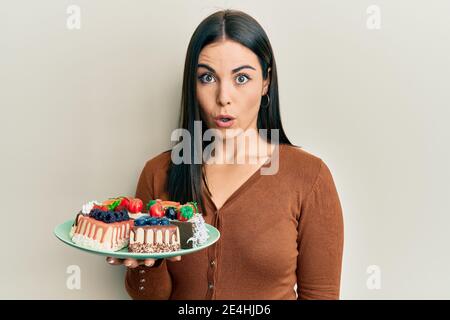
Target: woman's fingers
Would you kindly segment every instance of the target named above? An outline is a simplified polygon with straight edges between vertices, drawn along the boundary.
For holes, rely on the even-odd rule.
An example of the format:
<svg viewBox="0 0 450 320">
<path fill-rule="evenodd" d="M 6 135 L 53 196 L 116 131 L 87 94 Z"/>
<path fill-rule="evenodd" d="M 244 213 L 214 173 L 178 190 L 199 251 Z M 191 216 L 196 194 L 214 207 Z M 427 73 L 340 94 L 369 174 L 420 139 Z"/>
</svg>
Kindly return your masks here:
<svg viewBox="0 0 450 320">
<path fill-rule="evenodd" d="M 117 258 L 111 257 L 107 257 L 106 260 L 108 264 L 113 265 L 122 265 L 124 261 L 125 260 Z"/>
<path fill-rule="evenodd" d="M 169 261 L 175 261 L 173 262 L 177 261 L 180 261 L 181 260 L 181 256 L 176 256 L 174 257 L 168 258 Z"/>
<path fill-rule="evenodd" d="M 135 268 L 139 266 L 140 262 L 138 260 L 132 259 L 125 259 L 123 264 L 127 267 L 131 268 Z"/>
<path fill-rule="evenodd" d="M 106 260 L 108 264 L 113 265 L 124 265 L 127 267 L 131 268 L 135 268 L 139 266 L 140 265 L 144 265 L 148 267 L 152 267 L 155 264 L 156 260 L 154 259 L 137 260 L 135 259 L 122 259 L 111 257 L 107 257 Z M 181 256 L 174 256 L 176 257 L 167 258 L 167 260 L 176 262 L 181 260 Z"/>
<path fill-rule="evenodd" d="M 144 261 L 144 265 L 148 267 L 152 267 L 155 263 L 155 259 L 145 259 Z"/>
</svg>

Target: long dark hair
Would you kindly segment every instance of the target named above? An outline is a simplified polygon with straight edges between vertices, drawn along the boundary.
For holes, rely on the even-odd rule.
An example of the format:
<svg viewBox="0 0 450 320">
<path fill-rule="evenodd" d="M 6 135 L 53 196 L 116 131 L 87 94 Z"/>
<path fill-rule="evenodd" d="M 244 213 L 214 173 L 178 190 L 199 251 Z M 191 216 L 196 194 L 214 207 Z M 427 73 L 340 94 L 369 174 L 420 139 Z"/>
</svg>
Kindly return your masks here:
<svg viewBox="0 0 450 320">
<path fill-rule="evenodd" d="M 258 22 L 246 13 L 235 10 L 221 10 L 205 18 L 196 29 L 189 43 L 186 56 L 182 89 L 180 120 L 180 127 L 187 130 L 190 134 L 192 140 L 191 147 L 191 159 L 190 164 L 183 163 L 179 164 L 170 163 L 167 188 L 170 199 L 183 203 L 196 200 L 202 213 L 206 214 L 204 204 L 202 200 L 202 193 L 206 186 L 202 171 L 202 165 L 194 162 L 195 153 L 203 151 L 205 144 L 200 137 L 194 136 L 194 121 L 201 121 L 199 106 L 196 96 L 196 75 L 199 56 L 202 49 L 207 45 L 225 38 L 239 43 L 248 48 L 257 55 L 262 68 L 263 78 L 271 77 L 268 92 L 270 98 L 268 107 L 264 108 L 260 107 L 257 122 L 258 129 L 267 129 L 267 141 L 271 142 L 270 129 L 278 129 L 279 137 L 278 143 L 292 145 L 283 130 L 280 113 L 277 74 L 277 70 L 271 45 L 265 32 Z M 202 120 L 202 132 L 208 129 Z"/>
</svg>

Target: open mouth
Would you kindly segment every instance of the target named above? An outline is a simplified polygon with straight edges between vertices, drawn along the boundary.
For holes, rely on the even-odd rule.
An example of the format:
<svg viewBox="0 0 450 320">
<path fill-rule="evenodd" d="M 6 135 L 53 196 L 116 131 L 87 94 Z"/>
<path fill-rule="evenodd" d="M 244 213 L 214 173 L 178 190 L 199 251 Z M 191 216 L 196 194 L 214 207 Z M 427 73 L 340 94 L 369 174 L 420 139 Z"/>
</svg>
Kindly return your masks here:
<svg viewBox="0 0 450 320">
<path fill-rule="evenodd" d="M 219 128 L 227 128 L 232 127 L 235 121 L 235 117 L 232 115 L 226 113 L 222 113 L 214 117 L 214 120 L 216 124 Z"/>
<path fill-rule="evenodd" d="M 235 118 L 232 116 L 227 114 L 223 114 L 216 117 L 215 118 L 215 122 L 218 127 L 225 128 L 231 127 L 233 125 L 234 121 Z"/>
</svg>

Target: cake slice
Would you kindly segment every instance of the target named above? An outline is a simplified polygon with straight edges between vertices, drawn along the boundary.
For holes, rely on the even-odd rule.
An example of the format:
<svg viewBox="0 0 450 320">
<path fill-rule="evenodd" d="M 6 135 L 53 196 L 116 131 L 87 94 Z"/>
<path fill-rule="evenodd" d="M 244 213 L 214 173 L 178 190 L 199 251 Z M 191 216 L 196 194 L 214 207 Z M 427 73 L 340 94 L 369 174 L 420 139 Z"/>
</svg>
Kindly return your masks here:
<svg viewBox="0 0 450 320">
<path fill-rule="evenodd" d="M 180 240 L 182 249 L 187 249 L 196 248 L 201 246 L 206 243 L 209 237 L 209 233 L 206 226 L 203 216 L 199 213 L 195 213 L 189 220 L 185 221 L 175 220 L 171 220 L 170 223 L 178 227 L 180 232 Z"/>
<path fill-rule="evenodd" d="M 128 247 L 130 252 L 141 253 L 156 253 L 176 251 L 180 249 L 180 233 L 178 227 L 169 223 L 169 220 L 165 218 L 160 219 L 158 218 L 142 217 L 134 221 L 135 224 L 130 233 L 130 239 Z"/>
<path fill-rule="evenodd" d="M 87 248 L 98 249 L 110 251 L 117 251 L 127 246 L 129 242 L 129 233 L 134 224 L 128 215 L 128 210 L 123 206 L 119 206 L 127 198 L 121 197 L 114 199 L 109 199 L 101 203 L 93 201 L 83 205 L 82 209 L 77 215 L 70 231 L 69 235 L 73 242 Z"/>
<path fill-rule="evenodd" d="M 72 227 L 70 236 L 73 242 L 85 247 L 95 249 L 99 249 L 111 251 L 117 251 L 127 246 L 129 241 L 129 235 L 130 231 L 133 226 L 133 221 L 131 220 L 109 223 L 99 220 L 79 212 Z"/>
<path fill-rule="evenodd" d="M 182 205 L 179 202 L 159 199 L 150 199 L 146 207 L 151 217 L 144 217 L 140 218 L 135 221 L 135 227 L 132 232 L 140 232 L 143 236 L 145 231 L 138 231 L 144 227 L 150 230 L 150 234 L 156 233 L 158 229 L 157 225 L 161 224 L 170 225 L 173 230 L 177 229 L 177 241 L 181 249 L 187 249 L 200 247 L 207 242 L 209 236 L 203 216 L 198 211 L 198 207 L 196 202 L 188 202 Z M 162 247 L 167 248 L 167 242 L 165 246 L 153 244 L 153 248 L 146 242 L 144 237 L 140 236 L 138 240 L 139 245 L 133 246 L 132 251 L 139 250 L 163 250 Z M 171 249 L 166 249 L 170 251 Z"/>
</svg>

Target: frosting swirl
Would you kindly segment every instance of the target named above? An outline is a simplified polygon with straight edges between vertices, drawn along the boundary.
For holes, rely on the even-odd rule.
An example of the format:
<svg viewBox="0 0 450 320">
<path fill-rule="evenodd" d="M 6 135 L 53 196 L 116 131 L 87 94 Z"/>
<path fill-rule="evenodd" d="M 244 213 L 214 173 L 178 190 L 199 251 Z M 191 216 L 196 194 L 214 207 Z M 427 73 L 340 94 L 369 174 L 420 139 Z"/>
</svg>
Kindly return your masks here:
<svg viewBox="0 0 450 320">
<path fill-rule="evenodd" d="M 95 205 L 101 205 L 101 203 L 95 200 L 93 200 L 83 205 L 82 208 L 81 212 L 84 214 L 89 214 L 92 209 L 94 206 Z"/>
</svg>

